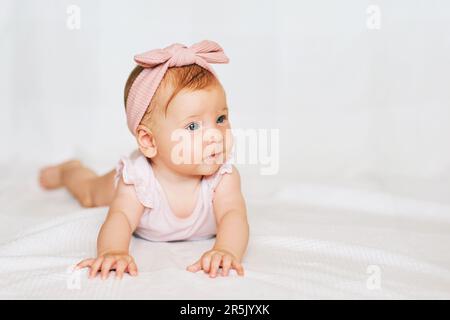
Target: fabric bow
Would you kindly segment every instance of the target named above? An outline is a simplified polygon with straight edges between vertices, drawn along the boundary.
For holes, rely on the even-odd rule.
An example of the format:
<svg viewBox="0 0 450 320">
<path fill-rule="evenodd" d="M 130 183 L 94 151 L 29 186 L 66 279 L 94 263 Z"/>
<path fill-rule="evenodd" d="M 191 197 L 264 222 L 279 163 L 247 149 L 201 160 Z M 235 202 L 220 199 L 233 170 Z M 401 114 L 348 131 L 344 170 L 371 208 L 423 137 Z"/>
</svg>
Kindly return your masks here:
<svg viewBox="0 0 450 320">
<path fill-rule="evenodd" d="M 192 64 L 196 64 L 210 71 L 213 75 L 217 77 L 215 72 L 209 63 L 228 63 L 229 60 L 220 45 L 213 41 L 204 40 L 189 47 L 178 43 L 173 44 L 163 49 L 154 49 L 134 56 L 134 61 L 144 68 L 132 84 L 127 100 L 126 109 L 128 127 L 134 136 L 136 129 L 141 120 L 168 68 L 173 67 L 178 67 Z"/>
<path fill-rule="evenodd" d="M 136 55 L 134 59 L 136 63 L 145 68 L 153 67 L 166 62 L 169 62 L 169 67 L 187 65 L 205 61 L 209 63 L 228 63 L 229 61 L 222 48 L 216 42 L 205 40 L 188 47 L 178 43 L 173 44 L 163 49 L 154 49 L 141 54 Z"/>
</svg>

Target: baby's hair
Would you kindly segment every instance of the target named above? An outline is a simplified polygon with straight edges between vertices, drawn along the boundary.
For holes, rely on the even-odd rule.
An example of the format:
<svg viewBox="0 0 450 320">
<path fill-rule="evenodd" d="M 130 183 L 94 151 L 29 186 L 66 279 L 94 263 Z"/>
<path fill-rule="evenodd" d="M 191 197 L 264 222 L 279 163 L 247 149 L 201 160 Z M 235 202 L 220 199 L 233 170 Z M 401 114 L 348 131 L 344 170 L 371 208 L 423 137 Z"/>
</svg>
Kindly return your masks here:
<svg viewBox="0 0 450 320">
<path fill-rule="evenodd" d="M 183 89 L 196 90 L 202 89 L 214 85 L 220 85 L 220 83 L 214 75 L 209 71 L 196 64 L 186 65 L 188 66 L 176 67 L 172 67 L 168 69 L 156 91 L 141 121 L 141 123 L 145 124 L 150 127 L 152 126 L 153 114 L 156 109 L 164 107 L 164 114 L 166 114 L 168 106 L 177 93 Z M 131 72 L 127 80 L 124 91 L 124 99 L 125 109 L 127 99 L 131 86 L 137 77 L 144 68 L 138 65 Z M 161 100 L 160 93 L 163 88 L 170 88 L 171 92 L 170 97 L 167 102 Z"/>
</svg>

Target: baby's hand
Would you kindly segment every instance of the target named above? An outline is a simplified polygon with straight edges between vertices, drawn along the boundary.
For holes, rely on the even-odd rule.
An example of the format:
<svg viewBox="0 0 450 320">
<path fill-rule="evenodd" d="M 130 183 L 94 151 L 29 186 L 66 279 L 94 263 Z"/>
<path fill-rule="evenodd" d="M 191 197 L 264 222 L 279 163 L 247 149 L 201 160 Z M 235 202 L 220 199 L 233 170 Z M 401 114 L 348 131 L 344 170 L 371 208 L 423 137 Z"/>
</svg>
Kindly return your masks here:
<svg viewBox="0 0 450 320">
<path fill-rule="evenodd" d="M 242 265 L 234 255 L 227 251 L 219 249 L 213 249 L 204 253 L 198 261 L 191 265 L 187 267 L 187 270 L 191 272 L 196 272 L 203 269 L 205 273 L 209 273 L 210 277 L 216 277 L 218 270 L 221 265 L 222 269 L 222 276 L 228 276 L 230 268 L 235 269 L 240 276 L 244 276 L 244 270 Z"/>
<path fill-rule="evenodd" d="M 91 267 L 89 278 L 92 278 L 96 276 L 98 271 L 101 271 L 101 279 L 107 279 L 110 271 L 115 270 L 116 272 L 116 278 L 122 279 L 124 272 L 126 272 L 133 276 L 137 276 L 137 267 L 132 256 L 127 253 L 123 252 L 112 252 L 101 255 L 95 259 L 86 259 L 77 264 L 76 269 L 80 269 L 86 267 Z"/>
</svg>

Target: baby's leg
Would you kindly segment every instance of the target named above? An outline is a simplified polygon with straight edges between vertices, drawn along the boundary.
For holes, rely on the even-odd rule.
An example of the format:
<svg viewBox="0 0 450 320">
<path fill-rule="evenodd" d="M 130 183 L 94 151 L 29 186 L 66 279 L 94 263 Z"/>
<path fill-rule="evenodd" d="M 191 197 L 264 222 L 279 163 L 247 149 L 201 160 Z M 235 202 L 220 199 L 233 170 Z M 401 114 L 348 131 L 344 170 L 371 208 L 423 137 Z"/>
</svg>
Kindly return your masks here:
<svg viewBox="0 0 450 320">
<path fill-rule="evenodd" d="M 114 184 L 115 168 L 107 173 L 101 176 L 99 176 L 91 181 L 91 189 L 92 201 L 95 206 L 109 206 L 113 199 L 115 192 Z"/>
<path fill-rule="evenodd" d="M 43 168 L 40 173 L 40 183 L 43 188 L 50 189 L 54 189 L 64 187 L 74 196 L 83 207 L 93 207 L 109 205 L 112 200 L 114 193 L 114 178 L 115 170 L 112 170 L 105 175 L 99 176 L 92 170 L 83 166 L 81 162 L 77 160 L 71 160 L 54 166 Z"/>
</svg>

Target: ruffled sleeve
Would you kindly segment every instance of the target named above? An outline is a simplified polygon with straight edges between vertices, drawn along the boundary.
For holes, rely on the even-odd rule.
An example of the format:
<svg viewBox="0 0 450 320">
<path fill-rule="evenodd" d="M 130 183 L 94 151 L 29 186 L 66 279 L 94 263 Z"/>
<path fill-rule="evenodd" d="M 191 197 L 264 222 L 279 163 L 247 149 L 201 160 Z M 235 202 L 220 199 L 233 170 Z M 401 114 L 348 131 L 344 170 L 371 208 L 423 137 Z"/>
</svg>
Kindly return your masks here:
<svg viewBox="0 0 450 320">
<path fill-rule="evenodd" d="M 114 184 L 116 188 L 120 178 L 123 178 L 124 183 L 128 185 L 134 185 L 137 197 L 144 207 L 154 208 L 154 203 L 155 185 L 151 173 L 152 168 L 147 159 L 139 150 L 136 150 L 128 156 L 122 156 L 116 166 L 116 171 L 114 179 Z"/>
</svg>

